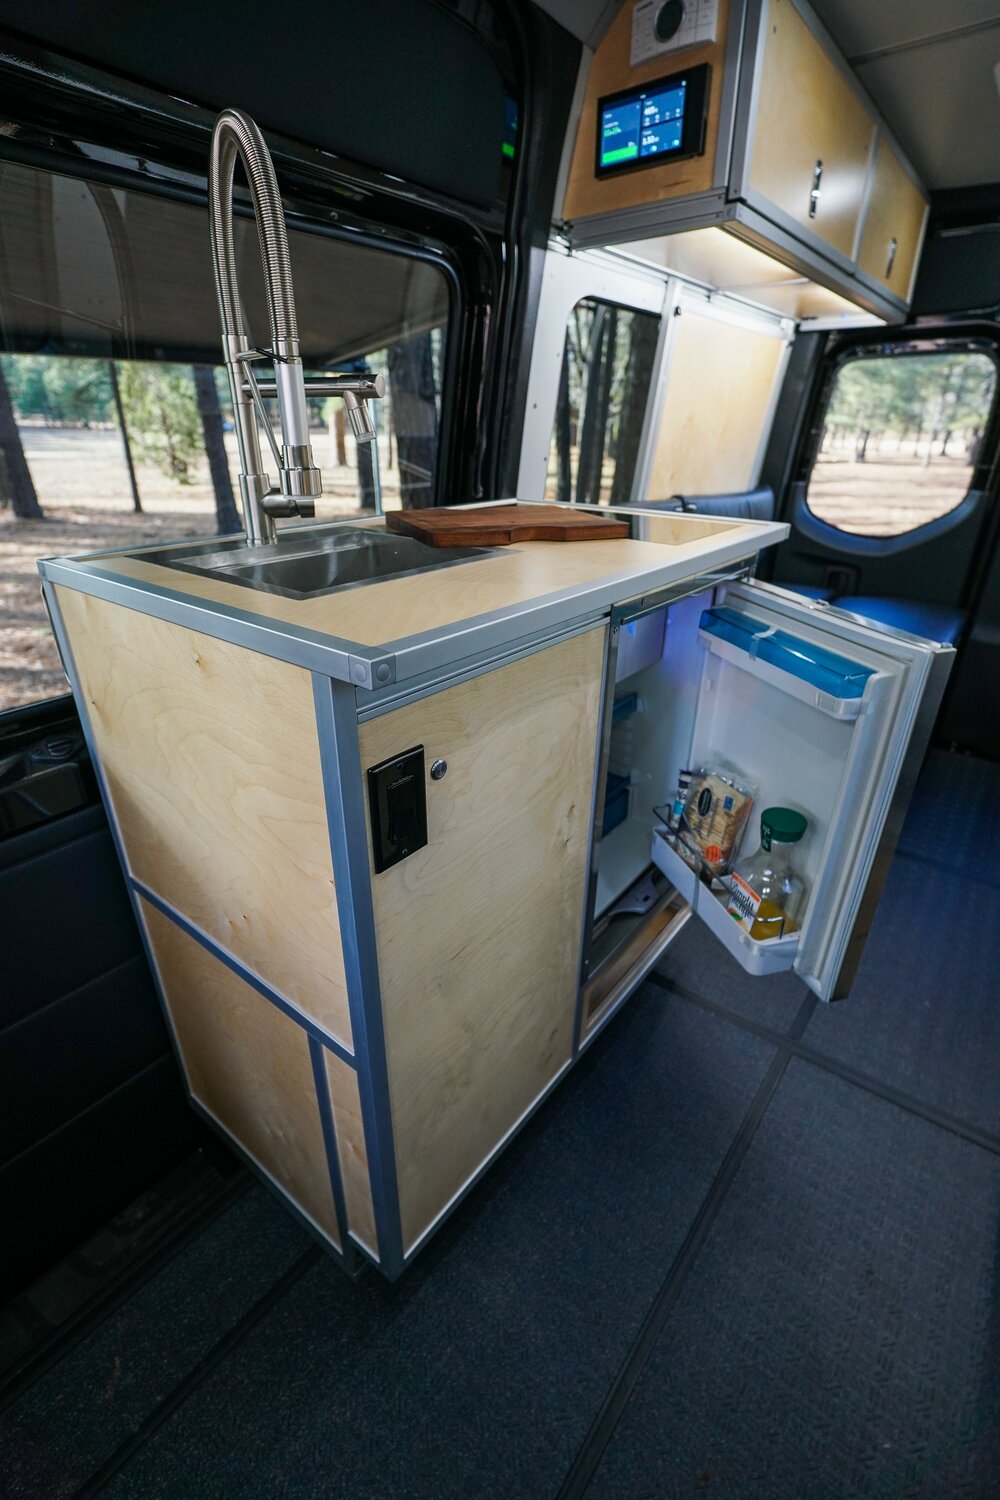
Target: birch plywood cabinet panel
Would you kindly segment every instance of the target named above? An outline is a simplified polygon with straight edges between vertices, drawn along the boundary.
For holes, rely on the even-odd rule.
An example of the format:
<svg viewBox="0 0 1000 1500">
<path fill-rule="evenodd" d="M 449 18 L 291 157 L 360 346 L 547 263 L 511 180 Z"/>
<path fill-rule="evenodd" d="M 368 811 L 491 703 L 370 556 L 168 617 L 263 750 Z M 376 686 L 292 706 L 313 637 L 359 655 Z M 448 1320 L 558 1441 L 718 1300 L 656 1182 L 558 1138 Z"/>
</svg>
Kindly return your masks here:
<svg viewBox="0 0 1000 1500">
<path fill-rule="evenodd" d="M 715 494 L 745 490 L 755 482 L 754 468 L 768 410 L 785 347 L 784 339 L 758 330 L 685 310 L 673 332 L 676 341 L 671 361 L 649 481 L 649 499 L 663 499 L 675 494 Z M 649 521 L 649 540 L 662 541 L 659 521 Z"/>
<path fill-rule="evenodd" d="M 720 0 L 716 42 L 686 48 L 678 54 L 661 55 L 632 69 L 630 55 L 633 4 L 624 5 L 597 49 L 590 68 L 561 215 L 570 222 L 588 216 L 708 191 L 713 187 L 728 23 L 732 0 Z M 712 67 L 704 154 L 695 157 L 598 180 L 594 173 L 598 98 L 621 89 L 641 85 L 681 69 L 694 68 L 705 62 Z"/>
<path fill-rule="evenodd" d="M 301 669 L 59 585 L 57 594 L 131 874 L 349 1048 L 351 1032 L 310 675 Z"/>
<path fill-rule="evenodd" d="M 357 1075 L 351 1066 L 331 1051 L 327 1051 L 325 1057 L 344 1191 L 348 1228 L 377 1259 L 378 1243 Z"/>
<path fill-rule="evenodd" d="M 751 188 L 789 215 L 805 233 L 817 236 L 849 260 L 853 260 L 876 126 L 874 114 L 809 27 L 792 0 L 769 0 L 764 16 L 763 58 L 755 100 L 756 113 L 749 176 Z M 810 217 L 810 195 L 818 162 L 822 170 L 815 216 Z"/>
<path fill-rule="evenodd" d="M 909 303 L 929 207 L 928 198 L 905 169 L 889 137 L 882 132 L 877 146 L 873 176 L 858 260 L 859 268 Z"/>
<path fill-rule="evenodd" d="M 339 1249 L 341 1245 L 306 1032 L 149 903 L 139 901 L 191 1093 Z"/>
<path fill-rule="evenodd" d="M 372 880 L 389 1087 L 404 1247 L 409 1251 L 571 1058 L 606 626 L 601 626 L 360 725 L 362 765 L 372 765 L 421 743 L 427 767 L 439 756 L 449 763 L 443 780 L 427 780 L 428 845 Z"/>
</svg>

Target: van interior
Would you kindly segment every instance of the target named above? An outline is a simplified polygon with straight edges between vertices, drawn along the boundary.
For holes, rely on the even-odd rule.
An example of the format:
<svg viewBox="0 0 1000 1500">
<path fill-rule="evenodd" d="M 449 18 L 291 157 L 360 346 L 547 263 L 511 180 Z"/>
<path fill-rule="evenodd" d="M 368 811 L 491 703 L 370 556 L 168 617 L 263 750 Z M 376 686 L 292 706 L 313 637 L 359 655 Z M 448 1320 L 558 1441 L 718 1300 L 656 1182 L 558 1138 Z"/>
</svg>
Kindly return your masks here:
<svg viewBox="0 0 1000 1500">
<path fill-rule="evenodd" d="M 1000 1493 L 1000 383 L 1000 2 L 989 0 L 393 0 L 357 6 L 0 2 L 0 1110 L 0 1489 L 11 1498 L 261 1496 L 484 1500 L 707 1496 L 712 1500 L 988 1500 Z M 774 917 L 754 891 L 767 855 L 786 884 Z M 691 851 L 715 795 L 729 817 Z"/>
</svg>

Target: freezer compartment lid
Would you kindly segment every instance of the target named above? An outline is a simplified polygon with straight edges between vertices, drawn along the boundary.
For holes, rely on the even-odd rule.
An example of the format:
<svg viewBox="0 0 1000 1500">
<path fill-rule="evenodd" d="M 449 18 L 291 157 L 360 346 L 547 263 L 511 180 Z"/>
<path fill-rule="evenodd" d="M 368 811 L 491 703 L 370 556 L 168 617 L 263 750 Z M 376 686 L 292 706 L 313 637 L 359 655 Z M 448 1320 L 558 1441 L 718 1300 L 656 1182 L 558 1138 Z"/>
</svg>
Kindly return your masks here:
<svg viewBox="0 0 1000 1500">
<path fill-rule="evenodd" d="M 874 669 L 775 627 L 750 615 L 723 605 L 704 610 L 699 626 L 710 649 L 716 640 L 745 653 L 751 659 L 766 663 L 834 698 L 845 700 L 858 700 L 864 697 L 869 681 L 876 673 Z"/>
</svg>

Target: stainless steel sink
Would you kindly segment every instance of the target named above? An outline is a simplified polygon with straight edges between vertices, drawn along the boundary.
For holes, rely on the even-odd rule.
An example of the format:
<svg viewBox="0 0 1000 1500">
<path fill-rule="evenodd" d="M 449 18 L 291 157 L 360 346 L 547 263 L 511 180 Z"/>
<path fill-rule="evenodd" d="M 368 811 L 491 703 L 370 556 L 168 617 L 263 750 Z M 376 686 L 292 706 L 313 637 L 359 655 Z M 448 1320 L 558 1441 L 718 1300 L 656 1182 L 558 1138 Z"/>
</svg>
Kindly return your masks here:
<svg viewBox="0 0 1000 1500">
<path fill-rule="evenodd" d="M 411 575 L 492 556 L 496 548 L 435 548 L 415 539 L 388 532 L 384 527 L 361 528 L 337 526 L 286 531 L 273 543 L 249 547 L 242 541 L 188 543 L 163 551 L 137 551 L 130 556 L 184 572 L 210 575 L 237 585 L 298 600 L 302 600 L 395 577 Z"/>
</svg>

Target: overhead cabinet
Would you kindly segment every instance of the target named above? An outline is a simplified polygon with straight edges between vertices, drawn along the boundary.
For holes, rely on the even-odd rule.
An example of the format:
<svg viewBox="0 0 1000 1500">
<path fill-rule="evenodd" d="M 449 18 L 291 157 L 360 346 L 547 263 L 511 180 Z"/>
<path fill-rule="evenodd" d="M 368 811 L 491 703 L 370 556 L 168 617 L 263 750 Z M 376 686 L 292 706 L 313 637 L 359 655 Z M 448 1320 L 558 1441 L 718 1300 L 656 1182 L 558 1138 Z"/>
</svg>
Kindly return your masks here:
<svg viewBox="0 0 1000 1500">
<path fill-rule="evenodd" d="M 650 0 L 625 6 L 592 59 L 563 206 L 563 220 L 572 243 L 588 246 L 676 236 L 676 249 L 665 239 L 658 258 L 672 268 L 771 306 L 804 316 L 838 310 L 835 298 L 894 322 L 906 316 L 927 215 L 928 197 L 877 111 L 805 0 L 714 0 L 715 39 L 679 49 L 667 46 L 633 65 L 632 28 Z M 671 159 L 682 130 L 667 133 L 658 122 L 668 106 L 684 111 L 691 105 L 687 84 L 707 65 L 709 81 L 697 155 Z M 638 121 L 637 156 L 611 173 L 602 172 L 602 133 L 626 130 L 629 118 Z M 719 232 L 761 254 L 719 256 Z M 628 118 L 618 101 L 635 99 L 637 113 Z"/>
</svg>

